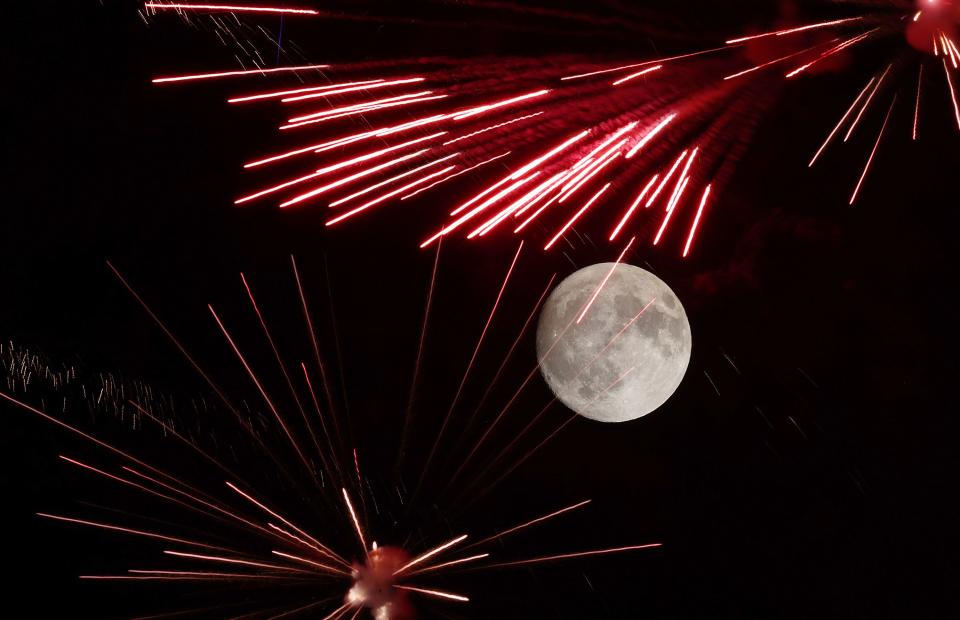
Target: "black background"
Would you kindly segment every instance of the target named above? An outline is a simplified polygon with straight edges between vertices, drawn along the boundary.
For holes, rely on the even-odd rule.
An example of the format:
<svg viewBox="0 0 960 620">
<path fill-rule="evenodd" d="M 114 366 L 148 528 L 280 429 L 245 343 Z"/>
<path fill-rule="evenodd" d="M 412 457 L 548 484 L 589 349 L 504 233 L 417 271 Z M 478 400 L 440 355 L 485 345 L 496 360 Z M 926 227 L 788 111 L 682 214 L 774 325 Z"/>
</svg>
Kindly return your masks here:
<svg viewBox="0 0 960 620">
<path fill-rule="evenodd" d="M 642 247 L 630 260 L 656 270 L 684 300 L 696 338 L 689 375 L 675 398 L 648 418 L 613 428 L 579 420 L 498 489 L 455 519 L 477 535 L 587 496 L 595 500 L 588 512 L 529 536 L 499 553 L 503 559 L 657 540 L 666 544 L 661 550 L 450 581 L 479 602 L 456 611 L 467 617 L 766 618 L 950 617 L 956 602 L 956 556 L 950 551 L 956 490 L 954 312 L 957 134 L 946 99 L 929 106 L 920 142 L 909 142 L 909 114 L 897 115 L 856 209 L 845 202 L 869 144 L 830 157 L 821 170 L 806 171 L 806 160 L 877 62 L 788 88 L 764 122 L 713 213 L 692 260 Z M 113 260 L 232 393 L 254 396 L 204 306 L 212 302 L 246 342 L 258 342 L 237 272 L 249 275 L 293 357 L 308 355 L 288 261 L 295 254 L 327 325 L 327 266 L 357 444 L 374 455 L 393 445 L 410 380 L 433 256 L 415 247 L 453 198 L 440 192 L 408 209 L 385 212 L 329 233 L 315 212 L 232 208 L 241 162 L 267 142 L 270 120 L 225 110 L 221 85 L 158 90 L 148 82 L 156 73 L 233 66 L 222 48 L 170 18 L 146 27 L 126 5 L 83 2 L 19 5 L 4 31 L 5 118 L 0 258 L 0 337 L 58 359 L 149 381 L 160 390 L 189 397 L 205 389 L 106 268 Z M 56 461 L 57 453 L 97 454 L 52 427 L 4 404 L 0 452 L 6 563 L 5 604 L 32 617 L 124 617 L 173 609 L 182 589 L 78 583 L 76 575 L 127 567 L 127 542 L 37 520 L 35 511 L 82 513 L 74 500 L 107 492 Z M 322 27 L 288 24 L 288 34 L 326 62 L 435 54 L 583 52 L 614 56 L 657 43 L 668 51 L 717 41 L 777 12 L 769 7 L 691 4 L 689 20 L 668 7 L 635 3 L 653 17 L 635 30 L 558 22 L 541 33 L 505 26 L 502 13 L 481 11 L 485 26 L 469 21 L 470 7 L 449 8 L 443 26 L 355 20 Z M 444 246 L 417 412 L 431 432 L 452 396 L 516 246 L 508 239 L 477 245 L 453 243 Z M 526 251 L 502 312 L 478 361 L 477 376 L 490 378 L 551 273 L 615 257 L 616 249 L 584 243 L 565 258 Z M 535 360 L 527 337 L 503 383 L 515 386 Z M 151 451 L 155 436 L 117 434 L 126 447 Z M 539 382 L 527 404 L 534 412 L 548 397 Z M 409 13 L 433 15 L 430 4 L 417 5 Z M 261 464 L 242 461 L 256 477 Z M 224 597 L 256 596 L 226 589 Z"/>
</svg>

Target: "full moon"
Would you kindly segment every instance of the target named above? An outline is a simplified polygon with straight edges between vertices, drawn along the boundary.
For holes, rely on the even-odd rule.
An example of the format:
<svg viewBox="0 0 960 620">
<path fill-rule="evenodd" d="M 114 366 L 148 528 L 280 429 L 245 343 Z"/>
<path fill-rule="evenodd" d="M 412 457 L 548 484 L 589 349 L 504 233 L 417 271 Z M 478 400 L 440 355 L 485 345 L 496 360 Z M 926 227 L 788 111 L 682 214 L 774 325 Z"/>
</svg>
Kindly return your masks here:
<svg viewBox="0 0 960 620">
<path fill-rule="evenodd" d="M 655 410 L 670 398 L 682 381 L 690 359 L 692 344 L 689 322 L 680 300 L 664 282 L 646 270 L 627 264 L 601 263 L 584 268 L 567 277 L 550 295 L 540 314 L 537 332 L 537 351 L 541 373 L 557 398 L 576 413 L 593 420 L 613 423 L 634 420 Z"/>
</svg>

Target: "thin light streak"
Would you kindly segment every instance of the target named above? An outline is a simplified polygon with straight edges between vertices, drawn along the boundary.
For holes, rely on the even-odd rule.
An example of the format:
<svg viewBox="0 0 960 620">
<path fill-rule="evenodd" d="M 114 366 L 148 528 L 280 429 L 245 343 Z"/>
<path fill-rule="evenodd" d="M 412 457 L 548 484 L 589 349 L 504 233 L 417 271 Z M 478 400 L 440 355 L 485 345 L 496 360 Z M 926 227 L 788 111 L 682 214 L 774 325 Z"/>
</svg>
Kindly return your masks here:
<svg viewBox="0 0 960 620">
<path fill-rule="evenodd" d="M 883 136 L 891 115 L 893 109 L 896 102 L 896 97 L 895 95 L 885 118 L 879 134 L 862 173 L 849 202 L 851 206 L 854 204 L 864 181 L 867 175 Z"/>
<path fill-rule="evenodd" d="M 884 80 L 892 67 L 892 64 L 889 64 L 871 91 L 847 132 L 844 138 L 844 142 L 850 141 L 849 140 L 871 103 L 874 97 L 879 90 Z"/>
<path fill-rule="evenodd" d="M 704 190 L 703 194 L 686 243 L 682 255 L 683 257 L 687 257 L 693 242 L 695 235 L 709 196 L 711 191 L 711 185 L 708 184 Z"/>
<path fill-rule="evenodd" d="M 607 183 L 575 214 L 545 246 L 543 250 L 549 250 L 566 232 L 602 195 L 610 186 L 611 184 Z"/>
<path fill-rule="evenodd" d="M 469 597 L 442 591 L 403 585 L 395 585 L 394 587 L 398 589 L 417 593 L 441 599 L 459 602 L 469 602 Z"/>
<path fill-rule="evenodd" d="M 342 490 L 343 497 L 359 540 L 363 549 L 365 554 L 368 553 L 368 549 L 363 532 L 352 503 L 346 489 L 344 487 Z"/>
<path fill-rule="evenodd" d="M 594 293 L 588 301 L 579 315 L 576 320 L 576 324 L 580 324 L 608 281 L 615 271 L 634 242 L 636 238 L 632 237 L 599 285 Z"/>
<path fill-rule="evenodd" d="M 629 75 L 613 82 L 612 83 L 613 86 L 619 86 L 630 81 L 634 79 L 642 76 L 662 69 L 663 65 L 661 64 L 640 71 Z"/>
<path fill-rule="evenodd" d="M 583 557 L 591 557 L 616 553 L 648 549 L 661 547 L 663 543 L 651 543 L 649 544 L 629 546 L 597 550 L 554 555 L 501 563 L 487 565 L 483 568 L 495 568 L 517 566 L 524 566 L 532 564 Z"/>
<path fill-rule="evenodd" d="M 207 11 L 216 12 L 220 11 L 229 12 L 241 12 L 287 14 L 314 15 L 319 15 L 318 11 L 310 9 L 279 7 L 239 5 L 197 4 L 149 2 L 144 5 L 145 8 L 155 10 L 162 10 L 166 9 Z"/>
<path fill-rule="evenodd" d="M 307 65 L 246 70 L 230 71 L 162 77 L 153 79 L 151 82 L 156 84 L 199 80 L 258 75 L 287 72 L 291 72 L 315 70 L 329 68 L 331 65 L 321 64 Z"/>
<path fill-rule="evenodd" d="M 609 237 L 609 241 L 614 241 L 622 229 L 656 182 L 659 178 L 659 174 L 654 174 L 628 209 Z"/>
<path fill-rule="evenodd" d="M 394 576 L 400 575 L 406 572 L 411 568 L 418 565 L 467 539 L 468 535 L 461 535 L 434 548 L 422 554 L 411 560 L 393 572 Z"/>
<path fill-rule="evenodd" d="M 829 134 L 824 142 L 817 151 L 807 166 L 812 167 L 834 137 L 840 130 L 843 125 L 856 107 L 859 102 L 867 92 L 876 80 L 876 77 L 871 77 L 865 86 L 858 95 L 837 124 Z"/>
<path fill-rule="evenodd" d="M 855 17 L 815 23 L 793 28 L 745 36 L 725 41 L 729 45 L 772 36 L 784 36 L 795 33 L 817 29 L 825 28 L 861 20 L 864 18 L 859 17 Z"/>
</svg>

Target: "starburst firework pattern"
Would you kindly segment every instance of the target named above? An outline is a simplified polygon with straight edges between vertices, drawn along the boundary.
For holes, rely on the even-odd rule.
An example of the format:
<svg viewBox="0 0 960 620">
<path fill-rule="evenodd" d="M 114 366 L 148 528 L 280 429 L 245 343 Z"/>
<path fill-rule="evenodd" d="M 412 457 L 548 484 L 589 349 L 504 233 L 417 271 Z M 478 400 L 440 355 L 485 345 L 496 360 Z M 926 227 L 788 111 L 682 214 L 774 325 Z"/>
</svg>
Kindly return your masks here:
<svg viewBox="0 0 960 620">
<path fill-rule="evenodd" d="M 415 525 L 398 536 L 395 524 L 413 522 L 414 506 L 434 504 L 443 496 L 451 510 L 468 510 L 574 420 L 572 415 L 550 430 L 537 429 L 554 398 L 535 417 L 516 406 L 518 397 L 529 386 L 537 365 L 494 416 L 477 416 L 513 355 L 555 279 L 550 278 L 479 402 L 464 401 L 464 389 L 476 373 L 476 362 L 522 254 L 522 243 L 512 258 L 450 407 L 439 417 L 418 411 L 413 388 L 400 433 L 396 476 L 369 475 L 362 436 L 375 431 L 355 429 L 335 388 L 335 368 L 326 360 L 300 270 L 291 257 L 292 276 L 313 362 L 292 363 L 282 355 L 274 332 L 247 276 L 240 278 L 252 318 L 261 330 L 268 357 L 251 356 L 225 314 L 209 305 L 212 324 L 261 400 L 259 407 L 243 404 L 201 364 L 118 270 L 110 266 L 121 283 L 208 386 L 218 404 L 205 403 L 193 413 L 219 411 L 231 427 L 191 428 L 179 423 L 175 402 L 140 383 L 101 374 L 99 381 L 84 381 L 75 366 L 54 367 L 38 356 L 8 345 L 3 358 L 7 381 L 0 398 L 82 440 L 91 455 L 60 454 L 62 465 L 111 489 L 111 500 L 128 493 L 131 500 L 112 507 L 110 517 L 40 511 L 39 517 L 64 525 L 141 539 L 151 545 L 149 553 L 120 559 L 134 564 L 123 571 L 84 574 L 82 580 L 134 584 L 178 584 L 191 590 L 251 588 L 259 594 L 237 604 L 220 599 L 215 607 L 266 619 L 311 614 L 330 619 L 372 617 L 381 620 L 409 619 L 423 605 L 468 605 L 473 597 L 489 595 L 474 590 L 471 574 L 654 549 L 661 543 L 651 542 L 511 558 L 505 540 L 589 506 L 589 498 L 563 505 L 556 500 L 539 514 L 528 515 L 493 533 L 440 532 Z M 124 448 L 121 439 L 107 439 L 27 399 L 37 384 L 66 404 L 80 393 L 88 411 L 98 411 L 131 421 L 135 428 L 159 430 L 166 445 L 157 461 Z M 240 443 L 270 472 L 267 487 L 247 481 L 231 448 L 224 459 L 223 447 Z M 504 445 L 493 433 L 509 414 L 519 418 L 524 427 Z M 424 455 L 413 459 L 409 434 L 426 434 Z M 425 318 L 413 383 L 417 385 L 427 327 Z M 428 318 L 436 281 L 438 251 L 424 316 Z M 274 390 L 266 377 L 282 378 Z M 581 314 L 589 313 L 595 294 Z M 207 608 L 182 611 L 203 614 Z"/>
</svg>

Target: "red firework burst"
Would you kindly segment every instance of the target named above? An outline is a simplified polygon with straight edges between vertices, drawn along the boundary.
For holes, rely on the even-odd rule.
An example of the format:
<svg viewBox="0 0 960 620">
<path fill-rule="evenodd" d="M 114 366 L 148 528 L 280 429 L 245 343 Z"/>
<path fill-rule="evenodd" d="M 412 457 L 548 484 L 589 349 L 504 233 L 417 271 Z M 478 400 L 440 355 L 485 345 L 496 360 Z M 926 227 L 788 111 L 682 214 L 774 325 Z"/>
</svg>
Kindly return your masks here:
<svg viewBox="0 0 960 620">
<path fill-rule="evenodd" d="M 907 3 L 869 4 L 858 14 L 734 37 L 715 47 L 672 56 L 603 66 L 583 56 L 455 61 L 432 59 L 371 65 L 288 67 L 161 77 L 156 84 L 289 72 L 299 80 L 298 86 L 239 92 L 228 100 L 231 106 L 272 105 L 286 118 L 279 126 L 284 143 L 306 132 L 317 137 L 251 159 L 243 167 L 260 178 L 274 176 L 235 199 L 237 205 L 271 201 L 283 209 L 318 206 L 329 210 L 326 226 L 335 226 L 380 208 L 395 208 L 440 185 L 463 197 L 448 211 L 447 220 L 420 242 L 425 248 L 446 236 L 460 235 L 472 240 L 501 235 L 541 234 L 549 251 L 573 228 L 604 217 L 609 224 L 609 241 L 631 229 L 655 245 L 676 237 L 682 257 L 691 254 L 700 228 L 710 219 L 711 203 L 726 183 L 758 118 L 773 104 L 773 93 L 787 81 L 839 67 L 848 55 L 871 46 L 878 49 L 869 58 L 886 55 L 884 42 L 901 41 L 872 77 L 813 156 L 811 167 L 842 130 L 847 143 L 885 91 L 893 93 L 849 202 L 856 202 L 880 146 L 902 86 L 914 97 L 912 139 L 920 133 L 926 65 L 931 54 L 943 68 L 949 102 L 960 126 L 954 75 L 960 60 L 956 42 L 957 6 L 949 0 L 921 0 L 918 9 Z"/>
</svg>

